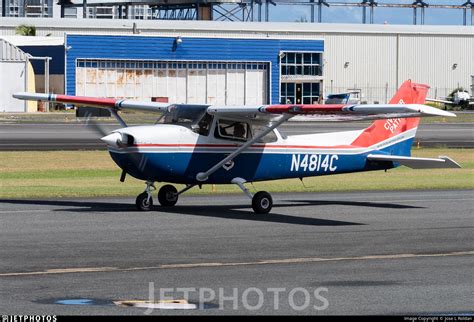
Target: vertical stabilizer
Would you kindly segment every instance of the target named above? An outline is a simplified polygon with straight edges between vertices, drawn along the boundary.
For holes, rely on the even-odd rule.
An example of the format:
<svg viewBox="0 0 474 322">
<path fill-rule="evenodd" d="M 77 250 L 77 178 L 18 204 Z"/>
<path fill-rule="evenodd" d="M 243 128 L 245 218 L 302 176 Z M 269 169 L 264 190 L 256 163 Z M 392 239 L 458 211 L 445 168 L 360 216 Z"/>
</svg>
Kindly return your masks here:
<svg viewBox="0 0 474 322">
<path fill-rule="evenodd" d="M 378 120 L 376 121 L 363 131 L 359 137 L 352 143 L 352 145 L 364 147 L 369 147 L 401 134 L 410 130 L 410 135 L 414 137 L 420 118 L 395 118 L 397 119 Z M 406 80 L 401 86 L 389 103 L 390 104 L 424 104 L 429 88 L 427 85 L 412 83 L 411 80 Z M 401 144 L 397 145 L 397 151 L 390 151 L 395 154 L 410 156 L 410 149 L 413 138 Z"/>
</svg>

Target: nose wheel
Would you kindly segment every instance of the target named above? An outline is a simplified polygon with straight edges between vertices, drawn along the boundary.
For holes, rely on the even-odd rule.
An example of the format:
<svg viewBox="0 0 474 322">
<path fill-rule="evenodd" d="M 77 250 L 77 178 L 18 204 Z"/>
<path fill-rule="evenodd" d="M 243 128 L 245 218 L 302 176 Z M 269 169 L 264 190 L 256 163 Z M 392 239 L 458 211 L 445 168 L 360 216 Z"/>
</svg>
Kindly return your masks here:
<svg viewBox="0 0 474 322">
<path fill-rule="evenodd" d="M 136 206 L 138 210 L 145 211 L 150 211 L 153 205 L 153 200 L 151 197 L 150 199 L 148 195 L 146 192 L 142 192 L 144 193 L 139 194 L 136 199 Z"/>
<path fill-rule="evenodd" d="M 151 210 L 153 206 L 153 202 L 152 193 L 156 189 L 153 183 L 148 181 L 146 183 L 146 190 L 142 193 L 137 196 L 136 201 L 136 208 L 141 211 L 149 211 Z"/>
</svg>

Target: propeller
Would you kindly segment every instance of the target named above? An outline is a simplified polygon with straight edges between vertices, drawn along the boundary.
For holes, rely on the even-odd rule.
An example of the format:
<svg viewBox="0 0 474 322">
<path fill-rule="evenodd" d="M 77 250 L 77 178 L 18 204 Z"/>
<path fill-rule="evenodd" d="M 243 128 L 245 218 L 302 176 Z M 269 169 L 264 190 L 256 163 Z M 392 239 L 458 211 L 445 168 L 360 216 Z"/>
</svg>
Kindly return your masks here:
<svg viewBox="0 0 474 322">
<path fill-rule="evenodd" d="M 86 127 L 90 129 L 102 137 L 107 136 L 109 133 L 109 131 L 105 129 L 106 128 L 98 123 L 98 122 L 91 118 L 92 116 L 92 114 L 90 113 L 86 113 L 85 115 L 86 117 L 84 121 L 83 122 L 85 126 Z"/>
<path fill-rule="evenodd" d="M 92 116 L 90 113 L 85 115 L 84 126 L 90 129 L 99 135 L 100 135 L 100 140 L 104 142 L 110 146 L 114 146 L 118 148 L 123 148 L 131 146 L 135 144 L 135 139 L 133 135 L 116 131 L 110 131 L 104 126 L 100 124 L 95 120 L 90 117 Z M 147 158 L 145 154 L 140 154 L 130 153 L 128 156 L 129 161 L 137 168 L 142 171 L 145 169 L 147 162 Z M 124 183 L 127 172 L 125 170 L 122 170 L 120 181 Z M 118 117 L 119 123 L 125 127 L 128 126 Z"/>
<path fill-rule="evenodd" d="M 94 120 L 90 120 L 87 126 L 102 137 L 106 136 L 110 133 L 105 127 Z"/>
</svg>

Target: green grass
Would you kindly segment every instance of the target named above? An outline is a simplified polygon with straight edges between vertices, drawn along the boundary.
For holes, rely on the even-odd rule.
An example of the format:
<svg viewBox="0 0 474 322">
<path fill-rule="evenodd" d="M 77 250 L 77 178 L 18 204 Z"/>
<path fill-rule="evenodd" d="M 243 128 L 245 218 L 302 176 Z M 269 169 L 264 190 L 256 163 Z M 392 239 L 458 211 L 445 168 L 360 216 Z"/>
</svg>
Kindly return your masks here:
<svg viewBox="0 0 474 322">
<path fill-rule="evenodd" d="M 4 122 L 25 123 L 73 123 L 78 122 L 82 119 L 76 119 L 74 110 L 70 110 L 66 111 L 45 113 L 0 113 L 0 123 Z M 157 113 L 149 113 L 137 111 L 123 111 L 119 113 L 128 124 L 154 124 L 160 115 Z M 422 119 L 422 123 L 428 124 L 433 123 L 474 123 L 474 113 L 458 113 L 458 111 L 453 111 L 458 117 L 426 117 Z M 117 123 L 114 117 L 106 118 L 103 117 L 99 119 L 101 123 Z M 361 122 L 367 124 L 371 122 Z"/>
<path fill-rule="evenodd" d="M 73 197 L 118 196 L 135 196 L 144 190 L 144 183 L 127 175 L 125 183 L 119 183 L 120 170 L 113 162 L 106 151 L 49 151 L 47 152 L 0 152 L 0 198 L 50 198 Z M 258 190 L 266 190 L 272 192 L 297 192 L 301 191 L 312 192 L 339 191 L 392 190 L 419 189 L 474 189 L 474 150 L 464 149 L 414 149 L 413 155 L 423 157 L 434 157 L 440 155 L 448 155 L 463 165 L 461 169 L 413 170 L 403 167 L 387 171 L 380 171 L 316 177 L 304 179 L 304 185 L 297 179 L 281 180 L 255 183 L 254 187 Z M 223 185 L 213 186 L 205 185 L 202 189 L 194 188 L 188 193 L 203 194 L 235 193 L 241 191 L 233 185 Z"/>
</svg>

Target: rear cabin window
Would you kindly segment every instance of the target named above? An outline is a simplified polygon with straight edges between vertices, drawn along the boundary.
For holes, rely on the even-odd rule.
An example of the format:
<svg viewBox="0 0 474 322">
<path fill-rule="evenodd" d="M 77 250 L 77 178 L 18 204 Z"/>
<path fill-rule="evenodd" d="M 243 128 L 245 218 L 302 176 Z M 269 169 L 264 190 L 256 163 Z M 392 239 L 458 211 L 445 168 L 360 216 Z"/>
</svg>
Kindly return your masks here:
<svg viewBox="0 0 474 322">
<path fill-rule="evenodd" d="M 272 143 L 277 141 L 278 139 L 276 135 L 274 130 L 267 134 L 259 140 L 257 141 L 260 143 Z M 254 137 L 260 133 L 266 130 L 267 130 L 268 126 L 267 125 L 259 124 L 252 124 L 252 132 Z"/>
</svg>

